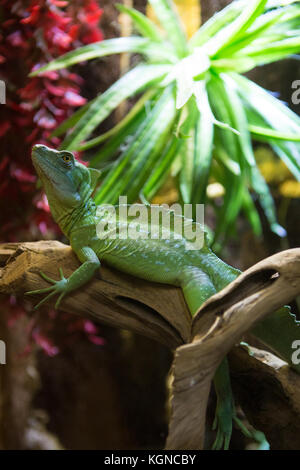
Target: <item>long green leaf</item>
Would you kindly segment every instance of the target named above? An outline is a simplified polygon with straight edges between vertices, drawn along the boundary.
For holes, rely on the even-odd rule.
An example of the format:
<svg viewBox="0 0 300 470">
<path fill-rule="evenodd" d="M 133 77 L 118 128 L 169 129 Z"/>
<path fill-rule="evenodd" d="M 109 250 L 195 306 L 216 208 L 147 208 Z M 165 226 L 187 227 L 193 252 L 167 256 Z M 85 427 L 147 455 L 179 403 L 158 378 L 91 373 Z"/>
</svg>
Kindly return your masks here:
<svg viewBox="0 0 300 470">
<path fill-rule="evenodd" d="M 156 94 L 152 97 L 151 101 L 147 102 L 145 106 L 141 108 L 139 112 L 134 119 L 129 121 L 124 128 L 119 131 L 113 138 L 108 140 L 101 148 L 101 149 L 94 154 L 90 162 L 91 166 L 96 168 L 103 167 L 103 162 L 110 160 L 118 154 L 125 151 L 131 144 L 135 140 L 137 133 L 138 129 L 142 129 L 143 125 L 145 125 L 148 116 L 151 111 L 160 97 L 162 92 L 156 91 Z"/>
<path fill-rule="evenodd" d="M 206 199 L 206 188 L 207 188 L 212 158 L 214 128 L 213 121 L 207 118 L 205 114 L 201 111 L 195 127 L 195 143 L 194 166 L 193 186 L 192 195 L 192 201 L 194 204 L 201 203 L 205 203 Z"/>
<path fill-rule="evenodd" d="M 244 101 L 259 114 L 263 117 L 265 121 L 269 123 L 271 127 L 281 132 L 291 131 L 292 132 L 299 133 L 300 127 L 300 117 L 288 108 L 285 104 L 261 87 L 245 77 L 236 74 L 232 74 L 232 78 L 236 81 L 239 86 L 239 91 L 242 95 Z"/>
<path fill-rule="evenodd" d="M 225 26 L 234 20 L 241 12 L 245 2 L 240 2 L 234 1 L 217 13 L 216 13 L 198 29 L 192 37 L 189 42 L 190 47 L 197 47 L 203 45 L 209 39 L 214 36 Z"/>
<path fill-rule="evenodd" d="M 73 51 L 67 53 L 52 61 L 48 64 L 31 73 L 30 76 L 36 76 L 42 72 L 62 69 L 84 61 L 102 57 L 109 55 L 127 52 L 134 53 L 139 53 L 157 59 L 162 59 L 166 62 L 172 62 L 174 59 L 174 55 L 172 55 L 172 50 L 165 45 L 162 47 L 145 38 L 137 37 L 130 37 L 114 38 L 90 44 L 79 48 Z"/>
<path fill-rule="evenodd" d="M 214 162 L 219 163 L 232 173 L 235 177 L 240 178 L 241 176 L 241 170 L 238 162 L 232 159 L 232 155 L 227 151 L 231 149 L 227 147 L 225 150 L 225 146 L 222 144 L 222 140 L 218 130 L 216 128 L 214 138 Z"/>
<path fill-rule="evenodd" d="M 286 232 L 283 227 L 279 225 L 277 220 L 275 204 L 269 188 L 263 177 L 260 172 L 258 167 L 256 166 L 251 168 L 251 180 L 252 186 L 255 191 L 258 195 L 260 204 L 270 225 L 271 230 L 279 236 L 282 237 L 286 236 Z"/>
<path fill-rule="evenodd" d="M 227 26 L 222 29 L 217 33 L 215 37 L 211 38 L 207 43 L 205 47 L 207 52 L 210 56 L 214 56 L 219 53 L 223 49 L 228 46 L 228 44 L 232 42 L 242 35 L 243 32 L 246 31 L 255 20 L 264 10 L 267 0 L 252 0 L 244 9 L 240 15 L 231 23 Z"/>
<path fill-rule="evenodd" d="M 186 138 L 181 148 L 180 157 L 181 155 L 181 169 L 179 177 L 179 185 L 180 193 L 182 200 L 184 204 L 190 204 L 192 199 L 193 176 L 194 162 L 195 143 L 195 139 L 194 134 L 195 130 L 191 128 L 190 137 Z"/>
<path fill-rule="evenodd" d="M 254 203 L 250 194 L 245 187 L 245 190 L 243 194 L 243 203 L 242 207 L 255 235 L 257 236 L 261 236 L 262 232 L 262 228 L 261 221 Z"/>
<path fill-rule="evenodd" d="M 126 172 L 126 177 L 122 183 L 122 188 L 123 194 L 127 194 L 130 201 L 136 200 L 140 192 L 140 190 L 148 179 L 155 164 L 159 158 L 167 143 L 169 138 L 170 131 L 173 125 L 176 114 L 174 96 L 173 92 L 169 97 L 160 114 L 161 123 L 156 121 L 148 132 L 148 142 L 146 138 L 136 158 L 132 160 L 130 166 Z"/>
<path fill-rule="evenodd" d="M 234 126 L 239 132 L 236 139 L 239 145 L 239 152 L 240 157 L 239 160 L 241 168 L 245 168 L 247 172 L 246 164 L 248 167 L 255 166 L 255 159 L 252 147 L 250 133 L 248 129 L 248 123 L 242 102 L 236 91 L 236 85 L 234 81 L 230 80 L 230 78 L 224 74 L 221 75 L 222 81 L 222 85 L 220 82 L 218 86 L 223 86 L 222 90 L 224 90 L 224 104 L 228 110 L 231 119 Z"/>
<path fill-rule="evenodd" d="M 194 166 L 195 144 L 195 124 L 199 114 L 195 101 L 189 101 L 184 110 L 186 115 L 183 123 L 180 127 L 180 134 L 183 138 L 180 150 L 181 168 L 179 176 L 179 185 L 180 193 L 183 203 L 190 204 L 192 201 L 193 181 L 194 175 Z"/>
<path fill-rule="evenodd" d="M 160 23 L 163 27 L 167 33 L 169 39 L 174 46 L 176 50 L 179 57 L 183 57 L 187 51 L 187 41 L 185 33 L 179 17 L 173 6 L 172 2 L 169 0 L 149 0 L 149 2 L 153 8 Z"/>
<path fill-rule="evenodd" d="M 276 154 L 278 155 L 298 180 L 300 180 L 299 161 L 300 149 L 299 145 L 296 145 L 292 142 L 279 140 L 268 137 L 268 139 L 264 138 L 263 140 L 268 142 L 271 146 Z M 246 107 L 246 111 L 250 125 L 251 126 L 253 122 L 256 125 L 264 126 L 264 128 L 268 126 L 268 124 L 266 121 L 257 111 L 250 107 Z M 273 131 L 273 129 L 270 130 Z"/>
<path fill-rule="evenodd" d="M 256 164 L 251 142 L 250 133 L 248 129 L 248 122 L 246 112 L 237 92 L 237 87 L 235 82 L 229 77 L 225 75 L 222 75 L 226 93 L 226 106 L 231 108 L 231 113 L 234 124 L 241 133 L 236 137 L 240 147 L 240 164 L 241 168 L 245 168 L 248 180 L 258 195 L 262 207 L 272 230 L 282 237 L 285 233 L 283 229 L 277 222 L 275 206 L 273 199 L 268 186 L 259 171 Z M 242 160 L 244 157 L 245 163 Z"/>
<path fill-rule="evenodd" d="M 245 56 L 234 56 L 234 58 L 229 58 L 215 59 L 211 61 L 212 66 L 212 70 L 218 75 L 223 72 L 234 72 L 243 73 L 248 71 L 252 69 L 257 65 L 255 59 Z"/>
<path fill-rule="evenodd" d="M 182 140 L 174 134 L 169 141 L 165 149 L 156 163 L 152 171 L 144 185 L 140 193 L 141 200 L 151 200 L 163 184 L 167 177 L 172 164 L 175 158 L 178 154 Z"/>
<path fill-rule="evenodd" d="M 260 137 L 260 140 L 267 142 L 269 142 L 271 138 L 272 140 L 273 141 L 279 140 L 295 142 L 300 142 L 300 135 L 296 134 L 286 133 L 280 132 L 270 128 L 250 124 L 249 129 L 253 137 Z"/>
<path fill-rule="evenodd" d="M 217 243 L 222 238 L 224 243 L 230 230 L 234 227 L 234 223 L 242 206 L 244 188 L 246 184 L 245 162 L 241 159 L 240 152 L 240 147 L 237 134 L 218 128 L 215 131 L 215 157 L 219 159 L 221 165 L 224 165 L 220 183 L 225 187 L 225 194 L 222 207 L 218 209 L 218 221 L 214 237 L 214 243 Z M 227 93 L 223 83 L 221 79 L 217 77 L 212 77 L 207 86 L 210 103 L 214 114 L 220 121 L 225 122 L 233 128 L 236 124 Z M 223 160 L 224 156 L 228 158 L 227 162 Z"/>
<path fill-rule="evenodd" d="M 274 8 L 281 7 L 287 5 L 293 4 L 296 3 L 296 4 L 300 1 L 298 0 L 268 0 L 266 7 L 267 8 L 269 9 Z"/>
<path fill-rule="evenodd" d="M 156 26 L 149 18 L 144 15 L 139 11 L 133 8 L 128 7 L 122 4 L 116 4 L 116 6 L 120 12 L 128 14 L 131 18 L 136 28 L 142 36 L 147 37 L 153 41 L 161 42 L 163 39 L 161 34 Z"/>
<path fill-rule="evenodd" d="M 235 134 L 239 134 L 239 131 L 229 125 L 228 122 L 224 122 L 217 119 L 216 118 L 210 106 L 207 88 L 207 83 L 205 79 L 199 81 L 195 81 L 193 87 L 193 91 L 196 101 L 197 106 L 200 112 L 206 116 L 206 119 L 211 120 L 213 124 L 220 128 L 231 132 Z"/>
<path fill-rule="evenodd" d="M 258 60 L 262 60 L 261 57 L 266 56 L 273 54 L 273 55 L 277 54 L 279 56 L 283 57 L 290 54 L 297 53 L 300 49 L 300 37 L 294 37 L 292 38 L 284 39 L 280 41 L 265 45 L 258 44 L 257 47 L 255 44 L 247 46 L 242 52 L 242 53 Z"/>
<path fill-rule="evenodd" d="M 300 181 L 300 149 L 299 145 L 296 145 L 290 142 L 275 142 L 270 143 L 274 151 L 281 159 L 289 169 L 294 175 L 297 180 Z"/>
<path fill-rule="evenodd" d="M 133 106 L 123 119 L 111 129 L 103 134 L 88 141 L 78 147 L 78 151 L 86 150 L 98 145 L 121 131 L 128 126 L 129 123 L 136 118 L 140 111 L 145 105 L 145 103 L 153 97 L 156 91 L 157 90 L 151 89 L 142 95 L 142 96 Z"/>
<path fill-rule="evenodd" d="M 284 8 L 280 8 L 279 10 L 284 12 L 283 16 L 279 19 L 277 23 L 268 33 L 269 34 L 275 33 L 275 31 L 284 35 L 287 36 L 294 33 L 299 31 L 299 21 L 300 7 L 299 3 L 293 6 L 288 6 Z"/>
<path fill-rule="evenodd" d="M 230 127 L 234 126 L 232 118 L 229 107 L 225 105 L 224 100 L 227 100 L 226 93 L 222 80 L 218 77 L 212 77 L 210 81 L 207 82 L 207 90 L 208 94 L 209 102 L 212 108 L 213 114 L 219 121 L 223 122 Z M 224 148 L 231 160 L 239 164 L 239 147 L 236 134 L 225 129 L 218 129 L 218 135 L 219 135 Z"/>
<path fill-rule="evenodd" d="M 203 55 L 201 48 L 196 48 L 189 56 L 179 61 L 166 79 L 167 81 L 172 75 L 176 80 L 176 87 L 177 91 L 176 96 L 176 107 L 179 109 L 184 106 L 192 95 L 194 93 L 197 99 L 197 90 L 201 85 L 202 80 L 196 81 L 194 77 L 201 76 L 206 73 L 210 66 L 210 62 L 207 56 Z"/>
<path fill-rule="evenodd" d="M 225 189 L 225 194 L 222 207 L 218 211 L 218 215 L 217 224 L 214 236 L 214 244 L 218 242 L 222 239 L 223 244 L 225 242 L 229 232 L 234 228 L 237 217 L 241 209 L 243 201 L 243 196 L 245 184 L 245 180 L 244 177 L 238 178 L 224 168 L 223 175 L 224 179 L 222 183 Z"/>
<path fill-rule="evenodd" d="M 107 141 L 93 156 L 90 162 L 91 167 L 102 168 L 103 162 L 110 160 L 114 157 L 119 153 L 124 151 L 131 144 L 135 137 L 137 130 L 142 124 L 145 120 L 147 116 L 146 110 L 144 107 L 138 114 L 135 119 L 131 121 L 120 131 L 112 138 Z"/>
<path fill-rule="evenodd" d="M 190 113 L 187 113 L 187 107 L 185 107 L 176 114 L 174 126 L 176 125 L 177 131 L 172 133 L 172 135 L 164 151 L 156 163 L 142 190 L 140 195 L 142 200 L 150 200 L 164 183 L 168 175 L 175 158 L 179 156 L 182 147 L 186 139 L 191 137 L 189 136 L 190 130 L 194 125 L 194 118 L 196 118 L 197 113 L 194 113 L 195 108 L 192 109 L 193 113 L 193 117 Z"/>
<path fill-rule="evenodd" d="M 132 175 L 135 171 L 140 161 L 151 152 L 165 131 L 165 122 L 168 127 L 168 119 L 172 117 L 172 105 L 175 109 L 174 102 L 170 98 L 169 90 L 167 90 L 158 100 L 154 107 L 145 118 L 128 148 L 123 152 L 119 158 L 114 164 L 111 170 L 104 181 L 95 197 L 96 203 L 111 202 L 112 200 L 116 202 L 117 198 L 122 195 L 125 188 L 128 184 L 133 183 Z M 162 112 L 164 117 L 164 123 L 161 122 Z"/>
<path fill-rule="evenodd" d="M 123 76 L 101 95 L 97 98 L 88 110 L 77 123 L 73 130 L 67 137 L 63 143 L 63 149 L 75 150 L 80 142 L 86 139 L 101 122 L 125 99 L 137 93 L 147 85 L 153 84 L 162 78 L 169 71 L 169 67 L 164 65 L 139 65 Z"/>
<path fill-rule="evenodd" d="M 92 104 L 94 100 L 89 101 L 89 102 L 82 106 L 76 111 L 68 118 L 64 121 L 51 133 L 51 137 L 57 137 L 62 135 L 76 124 L 79 120 Z"/>
<path fill-rule="evenodd" d="M 220 57 L 230 57 L 236 52 L 242 49 L 246 46 L 254 42 L 257 37 L 260 41 L 266 31 L 267 31 L 284 15 L 284 11 L 272 11 L 258 18 L 262 21 L 256 21 L 251 29 L 248 31 L 241 37 L 234 41 L 229 43 L 218 55 Z"/>
<path fill-rule="evenodd" d="M 243 100 L 248 106 L 251 111 L 251 109 L 264 120 L 257 122 L 250 122 L 252 124 L 264 125 L 266 122 L 270 127 L 279 132 L 299 134 L 300 130 L 300 118 L 286 106 L 261 87 L 244 77 L 234 74 L 233 77 L 239 86 L 239 92 L 241 93 Z M 298 180 L 300 180 L 300 144 L 296 143 L 274 140 L 273 143 L 269 140 L 272 146 Z M 249 109 L 245 111 L 249 114 Z"/>
</svg>

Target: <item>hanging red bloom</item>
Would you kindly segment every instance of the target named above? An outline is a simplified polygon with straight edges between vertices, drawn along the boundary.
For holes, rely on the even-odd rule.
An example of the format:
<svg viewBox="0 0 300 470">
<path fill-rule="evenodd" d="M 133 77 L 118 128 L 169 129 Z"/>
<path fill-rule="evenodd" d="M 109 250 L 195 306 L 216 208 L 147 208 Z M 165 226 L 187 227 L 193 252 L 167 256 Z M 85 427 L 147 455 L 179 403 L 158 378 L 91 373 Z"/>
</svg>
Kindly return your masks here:
<svg viewBox="0 0 300 470">
<path fill-rule="evenodd" d="M 60 237 L 60 230 L 52 219 L 47 201 L 41 190 L 36 187 L 37 178 L 30 159 L 31 147 L 36 143 L 42 143 L 55 147 L 59 146 L 60 138 L 50 136 L 55 127 L 69 117 L 78 106 L 82 106 L 87 101 L 81 94 L 81 88 L 84 82 L 82 78 L 69 70 L 47 72 L 37 78 L 30 78 L 29 73 L 64 53 L 85 44 L 103 39 L 99 23 L 102 12 L 97 2 L 93 0 L 72 1 L 50 0 L 0 0 L 1 21 L 0 26 L 0 79 L 5 81 L 7 94 L 5 105 L 0 105 L 0 132 L 1 146 L 0 169 L 0 234 L 2 241 L 32 240 L 42 238 Z M 48 333 L 39 326 L 32 328 L 32 338 L 51 356 L 59 351 L 48 337 Z M 25 311 L 16 302 L 9 305 L 12 320 Z M 97 336 L 94 331 L 89 334 Z"/>
</svg>

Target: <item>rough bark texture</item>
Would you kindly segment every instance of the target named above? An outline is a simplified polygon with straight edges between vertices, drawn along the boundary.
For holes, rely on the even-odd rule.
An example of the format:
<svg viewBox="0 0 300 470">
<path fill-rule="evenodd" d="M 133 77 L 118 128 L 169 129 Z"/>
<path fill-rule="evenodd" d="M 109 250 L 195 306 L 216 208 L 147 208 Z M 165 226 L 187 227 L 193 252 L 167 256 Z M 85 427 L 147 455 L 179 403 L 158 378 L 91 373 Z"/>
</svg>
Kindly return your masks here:
<svg viewBox="0 0 300 470">
<path fill-rule="evenodd" d="M 257 429 L 263 429 L 267 439 L 271 444 L 272 449 L 285 450 L 300 449 L 300 406 L 299 395 L 300 377 L 293 372 L 285 363 L 271 353 L 254 348 L 237 347 L 229 354 L 229 362 L 231 371 L 235 397 L 239 402 L 251 423 Z"/>
<path fill-rule="evenodd" d="M 190 326 L 191 322 L 189 313 L 180 290 L 160 284 L 154 284 L 119 273 L 105 266 L 92 282 L 88 284 L 86 289 L 78 291 L 64 300 L 61 310 L 81 315 L 83 311 L 89 316 L 109 325 L 132 330 L 140 334 L 144 334 L 170 347 L 174 348 L 190 339 Z M 64 266 L 64 274 L 67 278 L 80 264 L 70 247 L 54 240 L 20 244 L 9 244 L 3 247 L 3 251 L 0 255 L 5 256 L 5 252 L 12 254 L 10 261 L 4 270 L 0 292 L 13 293 L 20 293 L 29 290 L 39 289 L 41 285 L 45 286 L 47 282 L 42 282 L 38 272 L 42 271 L 50 277 L 57 276 L 57 266 Z"/>
<path fill-rule="evenodd" d="M 193 339 L 190 344 L 177 348 L 173 365 L 174 378 L 173 389 L 173 411 L 167 443 L 168 448 L 178 448 L 187 449 L 202 448 L 205 430 L 205 413 L 212 379 L 219 364 L 232 347 L 260 320 L 297 296 L 300 290 L 300 249 L 294 249 L 277 254 L 260 262 L 242 274 L 228 286 L 205 302 L 193 320 L 192 325 L 192 333 Z M 296 385 L 294 392 L 297 394 L 300 383 L 299 377 L 292 371 Z M 273 278 L 274 273 L 278 273 L 279 277 Z M 194 410 L 200 410 L 198 415 Z M 193 416 L 193 420 L 187 418 Z M 298 393 L 298 404 L 300 397 Z"/>
<path fill-rule="evenodd" d="M 170 424 L 166 447 L 170 449 L 203 449 L 207 400 L 215 370 L 223 358 L 255 323 L 300 294 L 300 248 L 279 253 L 262 261 L 242 274 L 232 283 L 205 303 L 191 322 L 180 289 L 146 282 L 130 277 L 106 267 L 101 268 L 101 279 L 98 275 L 82 290 L 75 292 L 62 302 L 61 310 L 92 317 L 103 323 L 126 328 L 156 340 L 175 350 L 173 366 L 172 402 Z M 0 270 L 0 292 L 21 294 L 25 291 L 44 287 L 45 283 L 38 274 L 40 268 L 50 277 L 57 276 L 57 266 L 64 266 L 65 275 L 69 275 L 79 265 L 70 247 L 58 242 L 39 242 L 35 243 L 9 244 L 0 247 L 0 259 L 5 266 Z M 279 414 L 271 416 L 278 432 L 275 439 L 267 426 L 270 422 L 265 416 L 259 428 L 267 433 L 272 445 L 276 448 L 281 433 L 281 442 L 289 442 L 290 448 L 295 448 L 290 431 L 286 431 L 283 420 L 295 419 L 291 427 L 297 428 L 299 420 L 300 398 L 300 377 L 291 370 L 287 370 L 289 377 L 285 380 L 280 369 L 274 367 L 267 373 L 267 380 L 272 374 L 276 379 L 280 400 L 291 407 L 284 417 Z M 265 364 L 257 359 L 256 366 L 263 376 Z M 278 397 L 275 393 L 275 404 L 269 401 L 267 405 L 271 411 L 278 403 Z M 267 399 L 273 400 L 271 392 Z"/>
</svg>

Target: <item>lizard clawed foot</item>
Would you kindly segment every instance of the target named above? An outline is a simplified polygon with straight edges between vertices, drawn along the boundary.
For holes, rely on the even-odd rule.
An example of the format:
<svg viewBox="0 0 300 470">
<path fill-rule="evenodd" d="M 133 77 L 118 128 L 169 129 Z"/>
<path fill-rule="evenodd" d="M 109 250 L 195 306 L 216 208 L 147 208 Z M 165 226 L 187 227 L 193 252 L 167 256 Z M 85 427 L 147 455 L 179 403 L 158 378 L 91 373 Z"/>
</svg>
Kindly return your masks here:
<svg viewBox="0 0 300 470">
<path fill-rule="evenodd" d="M 221 449 L 228 450 L 231 438 L 232 432 L 233 422 L 237 425 L 241 432 L 248 438 L 258 443 L 261 449 L 268 449 L 268 443 L 263 433 L 254 429 L 253 431 L 249 430 L 237 416 L 234 407 L 234 405 L 229 407 L 227 402 L 227 406 L 223 402 L 223 406 L 221 405 L 217 406 L 216 413 L 213 425 L 213 430 L 217 429 L 217 435 L 211 450 L 219 450 Z"/>
<path fill-rule="evenodd" d="M 232 432 L 232 423 L 235 416 L 235 411 L 233 403 L 229 400 L 226 402 L 218 403 L 216 410 L 215 417 L 212 429 L 217 431 L 216 438 L 212 447 L 212 450 L 219 450 L 221 449 L 228 450 L 231 438 Z"/>
<path fill-rule="evenodd" d="M 57 281 L 49 277 L 42 272 L 39 273 L 42 278 L 53 285 L 50 287 L 26 292 L 25 295 L 33 295 L 45 293 L 50 293 L 40 301 L 33 309 L 36 310 L 44 303 L 56 294 L 60 294 L 55 304 L 55 309 L 58 309 L 60 303 L 65 294 L 68 292 L 67 285 L 68 287 L 68 279 L 65 278 L 63 274 L 62 268 L 59 268 L 61 279 Z"/>
</svg>

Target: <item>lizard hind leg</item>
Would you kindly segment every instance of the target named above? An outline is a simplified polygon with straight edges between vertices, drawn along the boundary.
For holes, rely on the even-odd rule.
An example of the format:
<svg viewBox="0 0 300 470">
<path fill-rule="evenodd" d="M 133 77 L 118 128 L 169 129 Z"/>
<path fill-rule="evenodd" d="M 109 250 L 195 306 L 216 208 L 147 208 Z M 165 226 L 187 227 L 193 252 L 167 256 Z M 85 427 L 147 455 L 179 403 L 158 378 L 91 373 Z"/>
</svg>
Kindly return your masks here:
<svg viewBox="0 0 300 470">
<path fill-rule="evenodd" d="M 184 296 L 186 302 L 190 311 L 190 312 L 193 317 L 199 308 L 206 300 L 217 292 L 216 288 L 211 280 L 208 275 L 197 267 L 187 267 L 183 272 L 181 286 Z"/>
<path fill-rule="evenodd" d="M 217 405 L 213 427 L 217 432 L 216 439 L 212 448 L 217 450 L 223 448 L 228 450 L 232 432 L 232 423 L 236 417 L 234 401 L 231 389 L 229 371 L 226 357 L 217 369 L 214 379 L 214 383 L 217 399 Z M 190 267 L 183 271 L 183 280 L 181 286 L 187 304 L 193 317 L 199 308 L 205 301 L 219 290 L 215 286 L 208 274 L 197 267 Z"/>
</svg>

